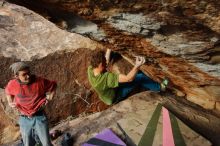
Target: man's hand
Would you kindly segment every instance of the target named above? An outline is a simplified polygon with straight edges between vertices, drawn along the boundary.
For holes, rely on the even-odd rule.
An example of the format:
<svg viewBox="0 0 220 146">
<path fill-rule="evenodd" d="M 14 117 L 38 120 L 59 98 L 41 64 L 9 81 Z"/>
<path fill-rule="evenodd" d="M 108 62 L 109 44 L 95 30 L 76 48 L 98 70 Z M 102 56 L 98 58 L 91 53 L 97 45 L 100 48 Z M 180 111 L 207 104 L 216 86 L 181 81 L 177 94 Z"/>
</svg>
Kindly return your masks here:
<svg viewBox="0 0 220 146">
<path fill-rule="evenodd" d="M 110 61 L 111 50 L 109 49 L 108 48 L 105 55 L 106 61 L 107 66 L 108 65 Z"/>
<path fill-rule="evenodd" d="M 16 107 L 16 103 L 14 101 L 14 96 L 10 95 L 5 94 L 7 95 L 6 96 L 8 103 L 10 107 L 15 108 Z"/>
<path fill-rule="evenodd" d="M 140 56 L 136 56 L 136 60 L 135 67 L 139 68 L 139 67 L 145 63 L 145 58 Z"/>
<path fill-rule="evenodd" d="M 136 61 L 135 65 L 132 69 L 127 75 L 121 74 L 119 74 L 119 83 L 122 83 L 129 82 L 133 81 L 139 69 L 139 67 L 145 63 L 145 58 L 140 56 L 136 56 Z"/>
<path fill-rule="evenodd" d="M 51 101 L 55 95 L 55 90 L 51 92 L 47 92 L 46 95 L 46 99 L 49 101 Z"/>
<path fill-rule="evenodd" d="M 48 99 L 46 99 L 45 104 L 46 105 L 49 103 Z"/>
<path fill-rule="evenodd" d="M 12 102 L 9 102 L 9 106 L 13 108 L 17 107 L 16 106 L 16 103 Z"/>
</svg>

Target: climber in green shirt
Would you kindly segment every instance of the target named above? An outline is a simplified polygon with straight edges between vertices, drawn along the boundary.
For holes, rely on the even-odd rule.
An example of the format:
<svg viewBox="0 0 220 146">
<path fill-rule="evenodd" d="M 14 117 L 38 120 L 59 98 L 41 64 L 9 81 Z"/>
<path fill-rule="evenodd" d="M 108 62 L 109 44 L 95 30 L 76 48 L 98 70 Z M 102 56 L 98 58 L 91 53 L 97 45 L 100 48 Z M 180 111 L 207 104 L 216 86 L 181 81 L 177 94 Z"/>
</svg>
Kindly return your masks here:
<svg viewBox="0 0 220 146">
<path fill-rule="evenodd" d="M 134 66 L 131 70 L 127 75 L 108 72 L 106 70 L 106 64 L 108 59 L 105 58 L 109 58 L 110 50 L 107 50 L 106 55 L 104 51 L 100 50 L 95 50 L 91 56 L 90 65 L 88 68 L 88 78 L 91 85 L 97 93 L 99 97 L 105 104 L 110 105 L 114 103 L 116 103 L 126 98 L 131 91 L 137 86 L 140 86 L 147 90 L 158 91 L 165 90 L 166 86 L 167 86 L 168 82 L 167 80 L 164 80 L 161 84 L 154 81 L 141 72 L 140 73 L 138 72 L 141 65 L 145 64 L 145 58 L 140 56 L 136 57 L 136 62 Z"/>
</svg>

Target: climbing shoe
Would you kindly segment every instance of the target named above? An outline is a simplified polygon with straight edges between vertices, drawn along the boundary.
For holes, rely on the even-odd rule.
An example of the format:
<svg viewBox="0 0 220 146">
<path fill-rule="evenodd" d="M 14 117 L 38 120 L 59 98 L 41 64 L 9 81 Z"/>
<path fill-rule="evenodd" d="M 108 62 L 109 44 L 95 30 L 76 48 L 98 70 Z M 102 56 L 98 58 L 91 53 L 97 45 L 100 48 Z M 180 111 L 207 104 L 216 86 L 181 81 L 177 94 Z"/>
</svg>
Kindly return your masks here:
<svg viewBox="0 0 220 146">
<path fill-rule="evenodd" d="M 169 80 L 168 79 L 164 79 L 160 84 L 161 88 L 161 91 L 165 91 L 169 83 Z"/>
</svg>

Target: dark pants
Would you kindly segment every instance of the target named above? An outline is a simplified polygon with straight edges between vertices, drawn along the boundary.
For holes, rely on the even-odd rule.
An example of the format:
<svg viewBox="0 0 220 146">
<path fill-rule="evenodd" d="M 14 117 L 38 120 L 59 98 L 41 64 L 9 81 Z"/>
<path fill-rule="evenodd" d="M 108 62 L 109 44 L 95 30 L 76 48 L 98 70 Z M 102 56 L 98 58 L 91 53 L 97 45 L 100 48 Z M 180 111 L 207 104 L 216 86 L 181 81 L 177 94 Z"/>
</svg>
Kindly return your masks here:
<svg viewBox="0 0 220 146">
<path fill-rule="evenodd" d="M 139 87 L 146 89 L 144 90 L 149 90 L 159 92 L 160 90 L 160 84 L 154 81 L 150 78 L 141 72 L 139 72 L 136 76 L 134 80 L 132 82 L 122 83 L 119 84 L 119 87 L 116 88 L 116 96 L 114 102 L 115 103 L 116 103 L 127 98 L 128 94 L 131 93 L 131 92 L 134 88 Z"/>
</svg>

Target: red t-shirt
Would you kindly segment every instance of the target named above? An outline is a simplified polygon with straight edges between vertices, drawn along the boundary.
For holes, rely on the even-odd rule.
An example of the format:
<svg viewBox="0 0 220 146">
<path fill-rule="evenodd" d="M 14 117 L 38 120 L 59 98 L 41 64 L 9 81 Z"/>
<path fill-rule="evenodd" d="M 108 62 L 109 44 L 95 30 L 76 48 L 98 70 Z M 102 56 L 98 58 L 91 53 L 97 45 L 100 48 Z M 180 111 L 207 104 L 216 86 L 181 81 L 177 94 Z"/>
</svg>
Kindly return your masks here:
<svg viewBox="0 0 220 146">
<path fill-rule="evenodd" d="M 46 100 L 46 93 L 49 92 L 53 91 L 56 87 L 56 82 L 52 81 L 39 77 L 35 77 L 33 82 L 29 84 L 22 84 L 16 79 L 10 80 L 7 85 L 5 89 L 6 94 L 14 96 L 14 101 L 16 104 L 17 109 L 23 114 L 29 116 L 33 115 L 36 111 L 37 112 L 42 105 L 45 104 Z"/>
</svg>

